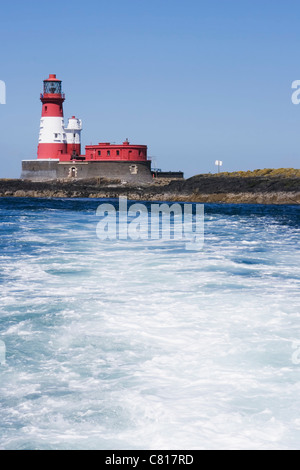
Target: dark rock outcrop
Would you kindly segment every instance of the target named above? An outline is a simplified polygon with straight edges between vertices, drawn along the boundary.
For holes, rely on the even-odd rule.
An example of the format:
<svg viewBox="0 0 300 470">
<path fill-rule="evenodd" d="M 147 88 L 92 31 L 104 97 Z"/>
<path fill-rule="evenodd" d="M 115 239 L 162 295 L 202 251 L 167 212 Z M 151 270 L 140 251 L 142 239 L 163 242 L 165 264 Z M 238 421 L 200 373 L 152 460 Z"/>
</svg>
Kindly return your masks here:
<svg viewBox="0 0 300 470">
<path fill-rule="evenodd" d="M 186 180 L 160 181 L 155 180 L 151 183 L 134 185 L 129 183 L 125 184 L 117 180 L 98 179 L 84 180 L 58 180 L 43 182 L 33 182 L 19 179 L 11 180 L 0 180 L 0 197 L 78 198 L 117 198 L 122 195 L 132 200 L 204 202 L 267 204 L 300 204 L 300 177 L 262 177 L 258 176 L 245 178 L 236 176 L 208 175 L 199 175 Z"/>
</svg>

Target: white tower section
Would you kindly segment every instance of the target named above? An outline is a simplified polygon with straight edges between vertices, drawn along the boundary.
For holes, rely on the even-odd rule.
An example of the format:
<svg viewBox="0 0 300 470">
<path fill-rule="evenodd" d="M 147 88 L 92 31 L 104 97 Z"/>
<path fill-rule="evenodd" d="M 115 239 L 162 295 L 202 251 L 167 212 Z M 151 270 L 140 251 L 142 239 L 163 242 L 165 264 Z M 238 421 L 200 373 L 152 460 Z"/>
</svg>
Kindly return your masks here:
<svg viewBox="0 0 300 470">
<path fill-rule="evenodd" d="M 71 155 L 80 155 L 81 151 L 81 137 L 82 125 L 82 121 L 74 116 L 73 115 L 70 119 L 69 117 L 67 128 L 66 126 L 65 130 L 67 145 L 67 153 Z"/>
<path fill-rule="evenodd" d="M 46 117 L 42 117 L 40 121 L 39 143 L 46 144 L 54 144 L 52 143 L 67 144 L 65 129 L 64 128 L 64 119 L 61 117 L 48 116 Z"/>
</svg>

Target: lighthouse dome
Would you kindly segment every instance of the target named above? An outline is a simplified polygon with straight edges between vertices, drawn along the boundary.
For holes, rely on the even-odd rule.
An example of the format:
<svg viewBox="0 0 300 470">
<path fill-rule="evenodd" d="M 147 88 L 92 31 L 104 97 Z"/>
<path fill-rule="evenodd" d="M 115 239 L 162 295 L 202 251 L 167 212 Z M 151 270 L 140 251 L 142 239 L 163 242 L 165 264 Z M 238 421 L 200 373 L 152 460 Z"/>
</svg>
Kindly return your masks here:
<svg viewBox="0 0 300 470">
<path fill-rule="evenodd" d="M 68 119 L 68 124 L 66 128 L 66 130 L 82 130 L 82 120 L 79 119 L 74 116 L 72 116 L 72 117 Z"/>
</svg>

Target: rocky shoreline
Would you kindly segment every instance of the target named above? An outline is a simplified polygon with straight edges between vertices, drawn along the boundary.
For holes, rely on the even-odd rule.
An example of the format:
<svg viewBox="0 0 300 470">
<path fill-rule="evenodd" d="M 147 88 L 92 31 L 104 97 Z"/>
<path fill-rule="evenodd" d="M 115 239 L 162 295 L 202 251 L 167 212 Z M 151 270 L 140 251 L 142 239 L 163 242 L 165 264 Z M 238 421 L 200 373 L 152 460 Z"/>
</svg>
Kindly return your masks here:
<svg viewBox="0 0 300 470">
<path fill-rule="evenodd" d="M 96 180 L 69 180 L 38 182 L 17 179 L 11 180 L 0 180 L 0 197 L 53 198 L 117 198 L 124 195 L 130 200 L 165 201 L 241 204 L 300 204 L 300 177 L 264 177 L 258 176 L 245 178 L 236 176 L 208 175 L 199 175 L 185 180 L 156 180 L 149 184 L 130 185 L 116 181 L 100 179 Z"/>
</svg>

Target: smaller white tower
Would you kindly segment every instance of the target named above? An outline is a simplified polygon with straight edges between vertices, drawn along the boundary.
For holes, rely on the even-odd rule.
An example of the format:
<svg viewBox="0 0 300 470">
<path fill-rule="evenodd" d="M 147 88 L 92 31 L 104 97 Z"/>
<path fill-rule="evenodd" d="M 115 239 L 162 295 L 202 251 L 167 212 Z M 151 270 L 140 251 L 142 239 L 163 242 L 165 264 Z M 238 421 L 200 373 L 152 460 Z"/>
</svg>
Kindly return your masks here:
<svg viewBox="0 0 300 470">
<path fill-rule="evenodd" d="M 81 154 L 81 139 L 82 121 L 74 116 L 70 117 L 72 118 L 69 118 L 67 127 L 65 129 L 66 136 L 67 142 L 67 153 L 73 157 L 80 156 Z"/>
</svg>

